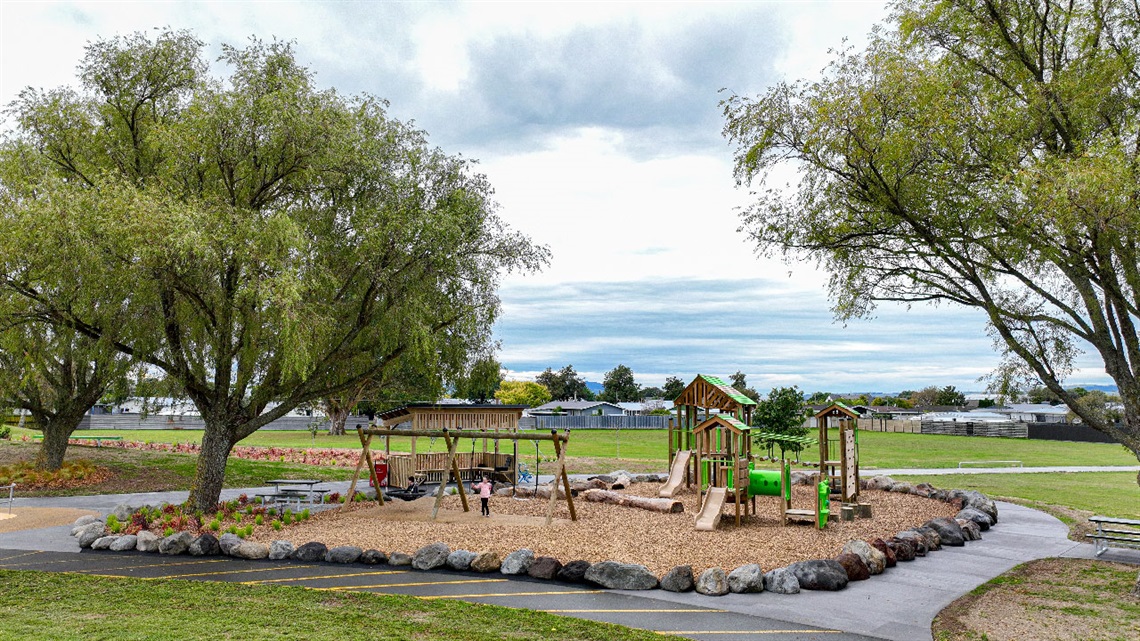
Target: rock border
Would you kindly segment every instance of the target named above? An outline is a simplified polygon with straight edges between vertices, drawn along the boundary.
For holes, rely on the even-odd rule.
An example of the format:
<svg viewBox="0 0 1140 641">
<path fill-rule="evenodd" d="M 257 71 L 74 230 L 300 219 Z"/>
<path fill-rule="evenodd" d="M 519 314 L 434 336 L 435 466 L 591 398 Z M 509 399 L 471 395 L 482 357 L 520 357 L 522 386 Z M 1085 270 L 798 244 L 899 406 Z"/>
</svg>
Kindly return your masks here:
<svg viewBox="0 0 1140 641">
<path fill-rule="evenodd" d="M 943 490 L 926 483 L 914 485 L 881 475 L 861 480 L 861 488 L 911 494 L 952 504 L 959 510 L 955 517 L 939 517 L 885 539 L 849 540 L 835 558 L 803 561 L 765 571 L 755 563 L 728 570 L 712 566 L 695 578 L 691 565 L 676 566 L 659 578 L 642 565 L 610 560 L 592 563 L 580 559 L 564 563 L 552 557 L 536 557 L 531 549 L 519 549 L 503 557 L 492 551 L 453 550 L 441 542 L 430 543 L 411 553 L 389 552 L 346 545 L 330 548 L 316 540 L 295 547 L 290 541 L 276 540 L 267 545 L 226 533 L 219 538 L 208 532 L 195 537 L 185 530 L 163 538 L 147 531 L 121 535 L 109 534 L 103 517 L 81 516 L 71 530 L 81 549 L 142 552 L 166 555 L 224 556 L 252 560 L 265 559 L 312 563 L 407 566 L 418 571 L 445 570 L 500 574 L 626 590 L 658 589 L 718 596 L 733 593 L 763 593 L 794 594 L 806 590 L 840 591 L 852 581 L 867 580 L 902 562 L 909 562 L 946 547 L 959 547 L 982 538 L 982 533 L 999 522 L 996 502 L 974 490 Z M 591 477 L 590 481 L 610 484 L 626 478 L 649 483 L 664 475 L 635 475 L 620 471 Z M 139 509 L 120 504 L 111 512 L 122 522 L 130 522 L 130 516 Z"/>
</svg>

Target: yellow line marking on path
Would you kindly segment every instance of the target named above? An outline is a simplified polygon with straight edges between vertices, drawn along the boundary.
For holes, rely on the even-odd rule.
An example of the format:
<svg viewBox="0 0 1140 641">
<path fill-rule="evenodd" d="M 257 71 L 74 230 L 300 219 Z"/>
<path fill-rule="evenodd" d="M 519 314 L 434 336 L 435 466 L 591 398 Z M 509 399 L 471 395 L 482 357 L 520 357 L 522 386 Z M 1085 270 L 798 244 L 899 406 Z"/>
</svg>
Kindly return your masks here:
<svg viewBox="0 0 1140 641">
<path fill-rule="evenodd" d="M 278 567 L 229 570 L 225 570 L 213 572 L 204 572 L 169 575 L 162 578 L 181 578 L 207 576 L 217 576 L 233 574 L 258 573 L 291 570 L 300 569 L 294 566 L 280 566 Z"/>
<path fill-rule="evenodd" d="M 658 612 L 665 613 L 724 613 L 728 610 L 712 609 L 550 609 L 541 611 L 549 613 L 654 613 Z"/>
<path fill-rule="evenodd" d="M 691 631 L 671 630 L 655 630 L 654 632 L 661 635 L 725 635 L 729 634 L 736 635 L 762 635 L 785 634 L 838 634 L 843 632 L 838 630 L 787 629 L 787 630 L 706 630 Z"/>
<path fill-rule="evenodd" d="M 375 571 L 347 574 L 336 574 L 274 579 L 257 580 L 240 582 L 241 584 L 254 585 L 296 581 L 329 579 L 379 575 L 403 574 L 407 571 Z"/>
<path fill-rule="evenodd" d="M 492 583 L 507 582 L 507 579 L 472 579 L 470 580 L 442 581 L 426 582 L 396 583 L 356 586 L 341 586 L 326 588 L 314 588 L 315 590 L 328 591 L 345 591 L 369 589 L 385 589 L 420 586 L 461 584 L 484 583 Z"/>
<path fill-rule="evenodd" d="M 421 596 L 416 598 L 427 600 L 446 599 L 475 598 L 489 598 L 531 596 L 557 595 L 578 594 L 596 594 L 606 592 L 603 590 L 571 590 L 567 591 L 552 591 L 530 592 L 498 593 L 473 594 L 453 595 Z"/>
<path fill-rule="evenodd" d="M 9 560 L 19 558 L 35 555 L 44 553 L 41 551 L 32 551 L 24 553 L 13 555 L 14 556 L 7 557 L 0 561 L 0 566 L 7 565 Z M 22 563 L 16 565 L 24 565 L 29 563 Z"/>
<path fill-rule="evenodd" d="M 142 569 L 160 567 L 177 567 L 189 565 L 199 565 L 221 563 L 228 561 L 230 559 L 221 559 L 205 560 L 149 564 L 124 566 L 108 568 L 103 568 L 91 571 L 102 572 L 118 571 L 136 569 Z M 77 570 L 78 573 L 84 573 L 91 572 L 87 570 Z"/>
</svg>

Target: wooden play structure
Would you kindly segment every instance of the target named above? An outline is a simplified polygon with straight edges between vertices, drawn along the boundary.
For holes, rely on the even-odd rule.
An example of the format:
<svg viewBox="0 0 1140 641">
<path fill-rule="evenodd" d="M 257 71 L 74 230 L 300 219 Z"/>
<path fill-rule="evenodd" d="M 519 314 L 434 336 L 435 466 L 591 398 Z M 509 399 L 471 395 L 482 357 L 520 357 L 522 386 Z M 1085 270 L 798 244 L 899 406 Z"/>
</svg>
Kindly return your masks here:
<svg viewBox="0 0 1140 641">
<path fill-rule="evenodd" d="M 695 466 L 698 471 L 702 489 L 705 496 L 701 511 L 696 518 L 696 530 L 713 530 L 718 524 L 724 503 L 731 500 L 735 507 L 735 523 L 740 525 L 741 503 L 745 505 L 745 515 L 748 510 L 749 465 L 751 457 L 751 427 L 731 416 L 713 415 L 692 429 L 695 442 Z M 753 500 L 751 513 L 755 514 L 755 504 Z"/>
<path fill-rule="evenodd" d="M 838 496 L 844 504 L 858 504 L 859 489 L 857 412 L 841 403 L 834 403 L 815 414 L 819 434 L 820 472 L 821 477 L 829 481 L 832 494 Z M 829 428 L 837 428 L 839 432 L 839 439 L 829 439 Z"/>
<path fill-rule="evenodd" d="M 565 462 L 570 432 L 560 434 L 554 429 L 548 434 L 518 432 L 517 425 L 523 406 L 484 405 L 444 406 L 429 404 L 416 404 L 395 409 L 378 416 L 382 424 L 378 427 L 357 427 L 362 449 L 348 494 L 353 497 L 362 466 L 367 465 L 369 478 L 377 489 L 376 498 L 379 505 L 384 504 L 382 487 L 387 484 L 378 475 L 371 445 L 373 437 L 384 438 L 384 453 L 378 455 L 387 464 L 388 477 L 402 480 L 409 477 L 425 482 L 438 482 L 441 486 L 454 482 L 465 513 L 470 510 L 463 482 L 484 475 L 491 477 L 497 475 L 514 484 L 517 474 L 517 442 L 552 441 L 556 456 L 555 483 L 561 483 L 572 521 L 577 519 Z M 424 438 L 443 441 L 446 452 L 416 453 L 416 440 Z M 392 453 L 391 446 L 392 438 L 410 438 L 412 454 Z M 558 492 L 551 492 L 546 518 L 547 526 L 551 523 Z M 436 495 L 431 519 L 436 520 L 444 492 L 440 490 Z M 512 455 L 500 452 L 500 441 L 512 441 Z M 459 444 L 471 439 L 471 453 L 459 452 Z M 482 453 L 476 453 L 476 446 L 482 440 Z"/>
<path fill-rule="evenodd" d="M 757 403 L 717 377 L 699 374 L 681 393 L 674 401 L 674 406 L 677 410 L 677 427 L 670 422 L 668 432 L 668 457 L 671 471 L 669 479 L 658 494 L 663 498 L 671 498 L 679 491 L 682 483 L 689 488 L 697 478 L 701 465 L 693 455 L 695 447 L 695 430 L 699 424 L 714 415 L 731 417 L 746 426 L 751 422 L 751 414 Z"/>
</svg>

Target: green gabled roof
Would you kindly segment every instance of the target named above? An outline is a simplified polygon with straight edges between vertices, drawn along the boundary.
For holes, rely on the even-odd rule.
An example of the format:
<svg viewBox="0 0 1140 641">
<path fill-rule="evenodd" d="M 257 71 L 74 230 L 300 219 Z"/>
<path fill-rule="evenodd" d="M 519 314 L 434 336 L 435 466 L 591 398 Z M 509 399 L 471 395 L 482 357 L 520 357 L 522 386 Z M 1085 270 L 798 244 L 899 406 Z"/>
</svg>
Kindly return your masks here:
<svg viewBox="0 0 1140 641">
<path fill-rule="evenodd" d="M 715 386 L 731 398 L 743 405 L 756 405 L 756 402 L 745 395 L 738 390 L 717 377 L 700 374 L 699 376 L 707 382 Z"/>
<path fill-rule="evenodd" d="M 788 444 L 796 444 L 809 446 L 818 444 L 817 439 L 807 436 L 792 435 L 788 434 L 759 430 L 755 430 L 753 435 L 766 441 L 770 441 Z"/>
<path fill-rule="evenodd" d="M 719 415 L 719 418 L 721 418 L 734 427 L 739 430 L 744 431 L 750 431 L 752 427 L 747 425 L 735 418 L 731 416 Z"/>
</svg>

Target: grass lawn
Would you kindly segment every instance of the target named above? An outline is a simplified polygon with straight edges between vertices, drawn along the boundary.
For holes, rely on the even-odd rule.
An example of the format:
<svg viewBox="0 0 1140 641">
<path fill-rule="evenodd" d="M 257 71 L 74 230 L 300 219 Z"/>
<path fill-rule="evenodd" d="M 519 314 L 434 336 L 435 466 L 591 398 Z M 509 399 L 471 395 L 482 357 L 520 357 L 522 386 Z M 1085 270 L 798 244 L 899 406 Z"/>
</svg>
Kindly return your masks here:
<svg viewBox="0 0 1140 641">
<path fill-rule="evenodd" d="M 662 638 L 655 633 L 538 612 L 446 600 L 426 601 L 410 597 L 341 592 L 331 593 L 292 587 L 249 586 L 220 582 L 124 579 L 38 572 L 0 571 L 0 640 L 45 639 L 60 640 L 115 639 L 119 641 L 161 639 L 304 639 L 310 641 L 340 641 L 344 639 L 432 640 L 542 639 L 554 641 L 587 640 L 639 641 Z"/>
<path fill-rule="evenodd" d="M 1028 503 L 1062 506 L 1102 515 L 1124 518 L 1140 518 L 1140 487 L 1136 482 L 1136 473 L 1077 473 L 1055 474 L 1051 473 L 908 476 L 891 477 L 915 483 L 927 482 L 937 487 L 963 489 L 975 489 L 993 497 L 1016 498 Z"/>
<path fill-rule="evenodd" d="M 957 467 L 960 461 L 997 460 L 1020 460 L 1025 467 L 1048 466 L 1137 466 L 1140 461 L 1123 446 L 1115 444 L 1068 442 L 1005 438 L 952 436 L 874 432 L 860 431 L 859 436 L 861 466 L 885 468 L 936 468 Z"/>
</svg>

